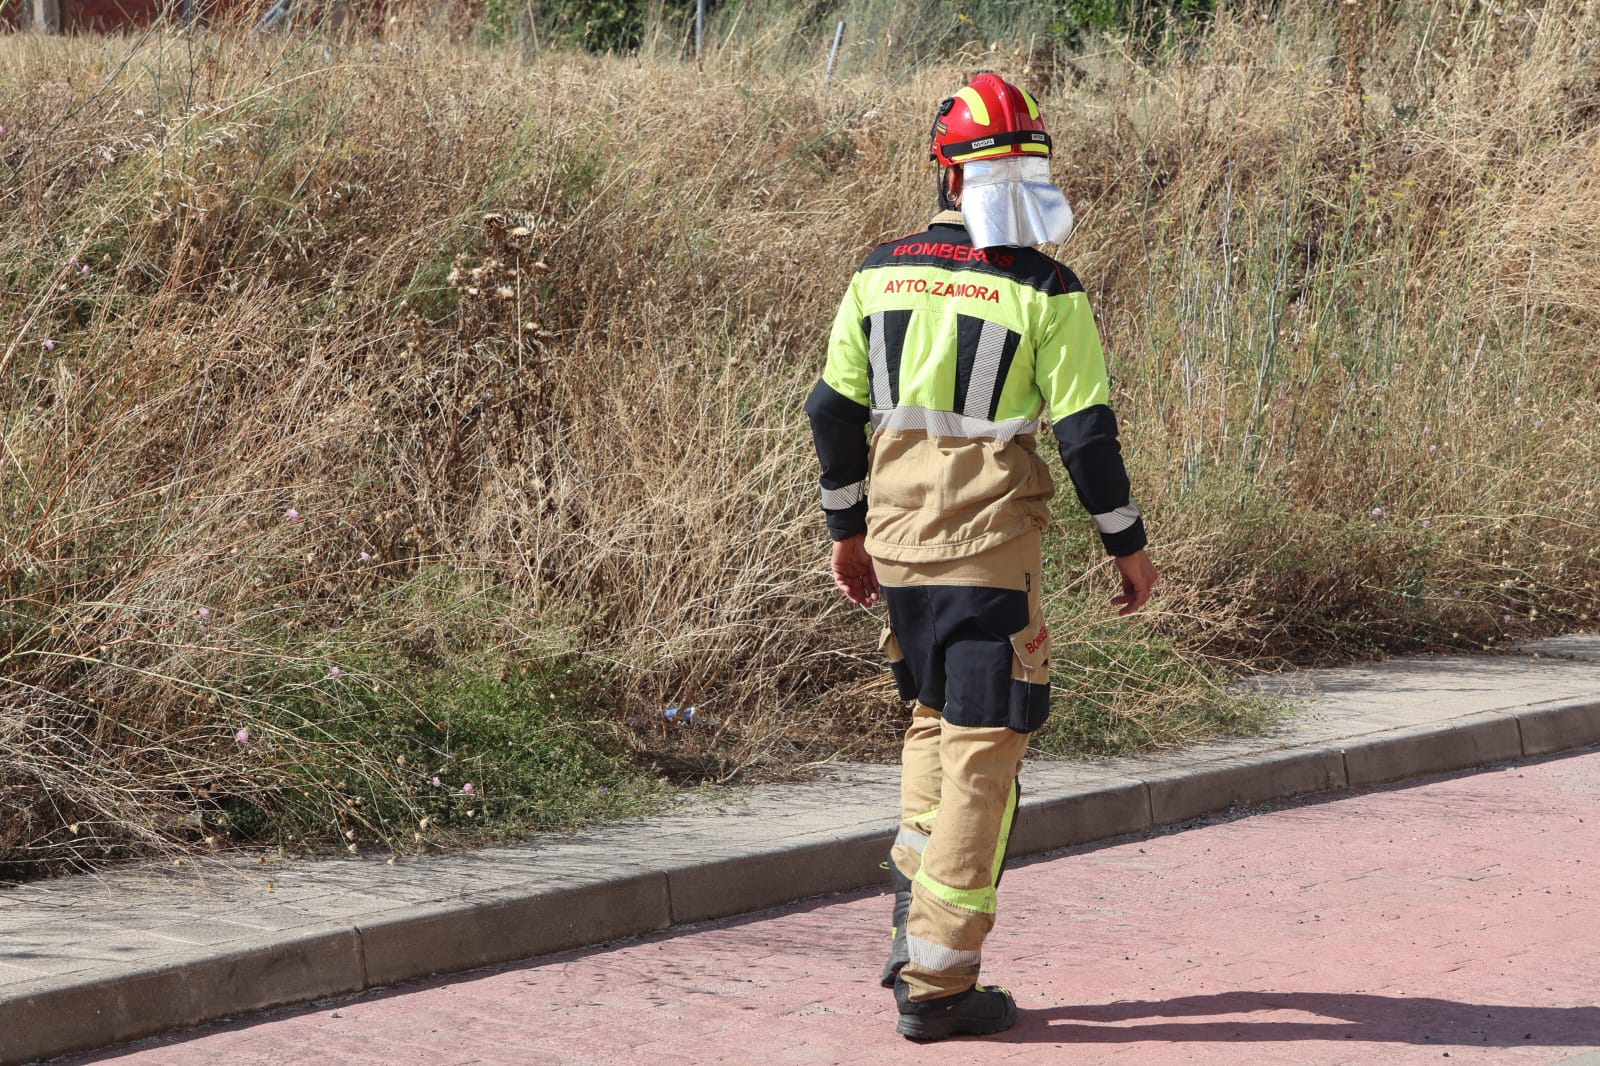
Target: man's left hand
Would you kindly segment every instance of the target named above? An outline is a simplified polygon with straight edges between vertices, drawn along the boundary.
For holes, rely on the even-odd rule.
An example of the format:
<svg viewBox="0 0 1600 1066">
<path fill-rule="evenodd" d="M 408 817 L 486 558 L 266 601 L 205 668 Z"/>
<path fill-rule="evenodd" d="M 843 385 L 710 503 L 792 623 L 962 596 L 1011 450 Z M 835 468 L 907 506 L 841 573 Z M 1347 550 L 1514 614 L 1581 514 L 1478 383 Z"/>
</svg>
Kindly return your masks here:
<svg viewBox="0 0 1600 1066">
<path fill-rule="evenodd" d="M 1122 606 L 1118 616 L 1126 616 L 1139 610 L 1147 601 L 1159 577 L 1156 569 L 1143 548 L 1136 552 L 1126 556 L 1115 557 L 1114 561 L 1122 577 L 1122 594 L 1112 598 L 1111 603 Z"/>
</svg>

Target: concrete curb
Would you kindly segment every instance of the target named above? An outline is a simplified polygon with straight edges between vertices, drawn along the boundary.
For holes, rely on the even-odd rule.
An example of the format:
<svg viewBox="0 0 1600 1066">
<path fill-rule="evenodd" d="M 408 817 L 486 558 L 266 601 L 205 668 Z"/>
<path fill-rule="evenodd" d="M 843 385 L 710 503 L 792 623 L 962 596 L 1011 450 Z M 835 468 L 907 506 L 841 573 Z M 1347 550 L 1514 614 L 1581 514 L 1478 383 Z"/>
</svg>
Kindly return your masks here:
<svg viewBox="0 0 1600 1066">
<path fill-rule="evenodd" d="M 117 977 L 75 981 L 69 976 L 37 983 L 18 995 L 0 995 L 0 1066 L 98 1048 L 228 1016 L 366 990 L 424 976 L 474 969 L 782 905 L 806 897 L 884 884 L 882 862 L 893 834 L 887 829 L 855 826 L 800 840 L 775 839 L 737 854 L 700 854 L 639 866 L 621 875 L 614 865 L 543 888 L 494 888 L 365 920 L 345 921 L 220 946 L 206 957 L 133 969 Z M 1326 741 L 1249 754 L 1227 754 L 1140 773 L 1136 760 L 1121 760 L 1117 771 L 1065 794 L 1024 800 L 1011 848 L 1014 856 L 1031 855 L 1181 823 L 1237 806 L 1393 782 L 1600 744 L 1600 700 L 1567 700 L 1474 714 L 1429 725 L 1376 731 L 1334 745 Z"/>
<path fill-rule="evenodd" d="M 128 1041 L 156 1032 L 315 997 L 360 991 L 363 987 L 360 962 L 361 942 L 355 929 L 332 926 L 323 931 L 262 939 L 255 945 L 235 946 L 210 958 L 177 966 L 157 966 L 118 978 L 79 983 L 63 980 L 56 986 L 0 1004 L 0 1061 L 8 1064 Z"/>
</svg>

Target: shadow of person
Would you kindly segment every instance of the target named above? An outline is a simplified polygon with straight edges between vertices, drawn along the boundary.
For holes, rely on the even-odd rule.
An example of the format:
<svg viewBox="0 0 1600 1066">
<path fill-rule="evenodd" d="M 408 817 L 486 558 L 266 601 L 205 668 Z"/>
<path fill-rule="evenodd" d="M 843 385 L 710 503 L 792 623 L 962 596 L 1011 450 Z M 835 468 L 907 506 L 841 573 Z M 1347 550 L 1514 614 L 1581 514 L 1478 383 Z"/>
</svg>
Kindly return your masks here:
<svg viewBox="0 0 1600 1066">
<path fill-rule="evenodd" d="M 1088 1043 L 1181 1042 L 1260 1042 L 1314 1040 L 1436 1045 L 1600 1047 L 1600 1006 L 1546 1007 L 1467 1003 L 1435 998 L 1344 993 L 1269 992 L 1241 991 L 1161 1000 L 1066 1006 L 1021 1011 L 1019 1024 L 1001 1038 L 1007 1042 Z M 1315 1020 L 1266 1017 L 1279 1011 L 1318 1016 Z M 1207 1021 L 1165 1021 L 1203 1017 Z"/>
</svg>

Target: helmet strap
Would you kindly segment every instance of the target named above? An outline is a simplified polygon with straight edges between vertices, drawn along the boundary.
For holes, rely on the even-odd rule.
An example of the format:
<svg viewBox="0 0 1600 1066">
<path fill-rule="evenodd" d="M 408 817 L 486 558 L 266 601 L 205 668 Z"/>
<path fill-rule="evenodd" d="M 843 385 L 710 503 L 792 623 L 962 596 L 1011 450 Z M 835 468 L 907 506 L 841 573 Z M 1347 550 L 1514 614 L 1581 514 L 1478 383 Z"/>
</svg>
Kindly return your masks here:
<svg viewBox="0 0 1600 1066">
<path fill-rule="evenodd" d="M 958 166 L 940 167 L 937 179 L 937 191 L 940 210 L 945 211 L 956 210 L 958 206 L 957 199 L 959 195 L 960 175 Z"/>
</svg>

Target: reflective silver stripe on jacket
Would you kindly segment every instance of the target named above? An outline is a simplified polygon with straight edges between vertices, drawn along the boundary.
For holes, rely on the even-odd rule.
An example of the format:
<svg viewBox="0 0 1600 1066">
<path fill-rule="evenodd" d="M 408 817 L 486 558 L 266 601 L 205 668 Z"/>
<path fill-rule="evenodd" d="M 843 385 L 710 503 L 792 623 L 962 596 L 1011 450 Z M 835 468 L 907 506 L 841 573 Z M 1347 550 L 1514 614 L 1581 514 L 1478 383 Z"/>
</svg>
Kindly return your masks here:
<svg viewBox="0 0 1600 1066">
<path fill-rule="evenodd" d="M 890 409 L 873 409 L 871 418 L 874 431 L 922 431 L 938 436 L 1010 441 L 1021 435 L 1037 433 L 1038 419 L 1014 419 L 998 422 L 957 413 L 903 406 Z"/>
<path fill-rule="evenodd" d="M 983 324 L 975 354 L 963 412 L 966 417 L 982 420 L 987 419 L 992 401 L 1000 385 L 999 378 L 1001 360 L 1010 331 L 1001 323 L 989 320 Z"/>
<path fill-rule="evenodd" d="M 906 939 L 910 963 L 921 968 L 937 972 L 944 972 L 981 964 L 981 950 L 961 950 L 946 947 L 909 934 Z"/>
<path fill-rule="evenodd" d="M 869 316 L 870 326 L 869 357 L 873 406 L 888 408 L 893 402 L 893 393 L 889 379 L 888 365 L 887 344 L 884 334 L 884 313 L 880 311 Z"/>
<path fill-rule="evenodd" d="M 866 481 L 860 481 L 837 489 L 821 488 L 822 507 L 829 510 L 840 510 L 848 508 L 865 499 L 866 493 Z"/>
<path fill-rule="evenodd" d="M 1105 534 L 1112 535 L 1119 533 L 1131 527 L 1141 516 L 1134 502 L 1127 504 L 1110 512 L 1094 515 L 1093 520 L 1100 531 Z"/>
</svg>

